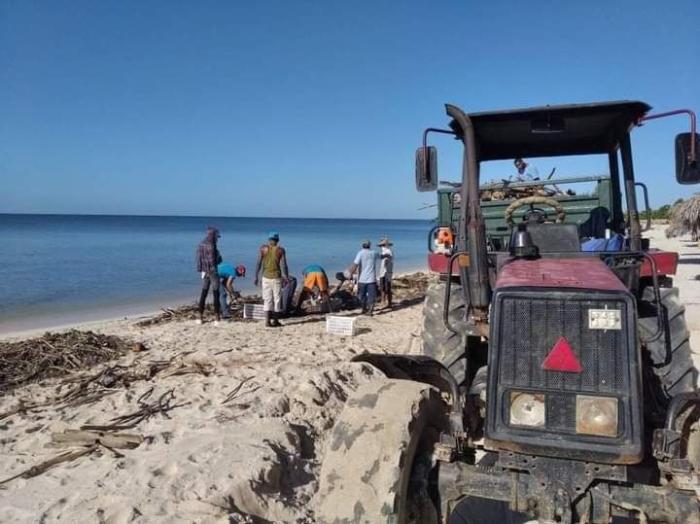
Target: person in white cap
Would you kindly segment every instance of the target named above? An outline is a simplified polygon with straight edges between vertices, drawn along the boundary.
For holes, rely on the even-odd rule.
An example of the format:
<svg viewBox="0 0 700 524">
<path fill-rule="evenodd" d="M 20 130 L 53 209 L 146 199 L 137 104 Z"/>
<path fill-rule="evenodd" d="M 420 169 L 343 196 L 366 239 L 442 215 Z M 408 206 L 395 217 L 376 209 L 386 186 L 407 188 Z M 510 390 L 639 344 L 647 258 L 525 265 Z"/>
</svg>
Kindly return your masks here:
<svg viewBox="0 0 700 524">
<path fill-rule="evenodd" d="M 362 241 L 362 248 L 357 254 L 352 265 L 349 270 L 350 276 L 358 271 L 358 298 L 362 306 L 362 312 L 372 316 L 378 290 L 377 281 L 377 276 L 378 254 L 370 249 L 371 245 L 369 240 Z"/>
<path fill-rule="evenodd" d="M 386 304 L 387 307 L 391 309 L 393 307 L 392 296 L 392 288 L 393 266 L 394 255 L 391 248 L 393 245 L 387 237 L 382 237 L 377 245 L 380 247 L 380 258 L 381 262 L 379 272 L 379 287 L 381 302 Z"/>
</svg>

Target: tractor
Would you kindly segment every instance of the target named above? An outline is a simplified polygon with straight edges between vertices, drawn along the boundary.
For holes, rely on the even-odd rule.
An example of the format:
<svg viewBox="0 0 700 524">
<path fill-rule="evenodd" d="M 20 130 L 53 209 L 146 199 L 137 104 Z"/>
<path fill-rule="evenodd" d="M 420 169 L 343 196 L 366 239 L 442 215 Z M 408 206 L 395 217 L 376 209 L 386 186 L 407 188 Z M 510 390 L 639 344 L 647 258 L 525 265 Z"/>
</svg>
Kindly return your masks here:
<svg viewBox="0 0 700 524">
<path fill-rule="evenodd" d="M 332 428 L 321 467 L 316 513 L 318 522 L 422 523 L 607 522 L 700 522 L 700 397 L 683 307 L 673 281 L 679 256 L 650 246 L 639 214 L 630 132 L 657 118 L 687 114 L 692 128 L 675 138 L 676 178 L 680 184 L 700 183 L 697 155 L 700 144 L 693 111 L 680 110 L 650 115 L 650 106 L 637 100 L 470 113 L 448 103 L 449 128 L 427 128 L 415 158 L 417 190 L 438 192 L 438 222 L 428 236 L 430 268 L 440 276 L 427 292 L 423 314 L 422 355 L 361 354 L 354 359 L 382 370 L 386 377 L 361 386 L 350 396 Z M 609 174 L 568 178 L 536 177 L 480 184 L 480 173 L 491 161 L 576 157 L 599 154 Z M 437 149 L 427 143 L 429 134 L 449 135 L 462 145 L 462 181 L 438 190 Z M 571 181 L 592 184 L 593 190 L 581 194 L 564 189 Z"/>
</svg>

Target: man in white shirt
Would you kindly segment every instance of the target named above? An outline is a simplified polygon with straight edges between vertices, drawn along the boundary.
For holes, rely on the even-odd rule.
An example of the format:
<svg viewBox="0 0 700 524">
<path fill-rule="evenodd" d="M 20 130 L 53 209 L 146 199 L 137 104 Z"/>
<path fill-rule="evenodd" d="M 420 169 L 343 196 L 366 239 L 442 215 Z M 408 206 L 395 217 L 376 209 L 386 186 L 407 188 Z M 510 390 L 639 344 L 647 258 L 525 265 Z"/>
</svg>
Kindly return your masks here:
<svg viewBox="0 0 700 524">
<path fill-rule="evenodd" d="M 383 237 L 378 244 L 380 248 L 380 258 L 381 262 L 380 266 L 379 275 L 380 282 L 379 287 L 381 302 L 386 304 L 387 307 L 391 309 L 393 307 L 392 298 L 392 288 L 391 283 L 393 275 L 393 252 L 391 248 L 393 245 L 387 237 Z"/>
<path fill-rule="evenodd" d="M 369 240 L 362 241 L 362 248 L 357 254 L 349 271 L 351 275 L 359 271 L 358 282 L 358 298 L 362 306 L 362 312 L 372 316 L 378 290 L 377 281 L 377 267 L 379 258 L 377 253 L 370 249 L 371 245 Z"/>
</svg>

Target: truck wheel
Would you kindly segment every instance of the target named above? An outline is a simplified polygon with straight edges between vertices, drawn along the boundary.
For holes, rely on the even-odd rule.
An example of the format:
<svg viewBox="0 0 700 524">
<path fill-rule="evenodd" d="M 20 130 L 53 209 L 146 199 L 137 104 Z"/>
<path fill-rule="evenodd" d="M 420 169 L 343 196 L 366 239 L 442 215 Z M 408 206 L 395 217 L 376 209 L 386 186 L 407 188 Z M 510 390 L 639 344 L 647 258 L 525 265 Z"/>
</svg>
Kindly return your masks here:
<svg viewBox="0 0 700 524">
<path fill-rule="evenodd" d="M 428 492 L 428 475 L 433 466 L 432 451 L 441 431 L 446 427 L 446 408 L 437 390 L 426 384 L 405 380 L 388 379 L 362 385 L 348 400 L 330 435 L 321 469 L 317 499 L 316 518 L 321 523 L 351 523 L 438 523 L 438 513 Z"/>
<path fill-rule="evenodd" d="M 680 302 L 677 288 L 661 288 L 662 322 L 665 332 L 654 339 L 643 343 L 650 358 L 653 371 L 658 379 L 662 396 L 667 400 L 682 392 L 695 391 L 698 372 L 694 365 L 690 343 L 690 338 L 685 319 L 685 308 Z M 657 316 L 656 309 L 653 303 L 654 297 L 653 288 L 647 287 L 643 293 L 643 302 L 640 308 L 639 329 L 641 337 L 645 340 L 652 336 L 657 328 Z"/>
<path fill-rule="evenodd" d="M 466 309 L 461 284 L 453 283 L 451 287 L 451 292 L 449 318 L 453 327 L 458 330 L 459 334 L 454 333 L 447 329 L 443 320 L 443 309 L 446 283 L 440 282 L 429 287 L 427 291 L 423 311 L 422 354 L 436 359 L 449 369 L 459 384 L 464 383 L 466 371 L 466 365 L 465 355 L 467 340 Z"/>
</svg>

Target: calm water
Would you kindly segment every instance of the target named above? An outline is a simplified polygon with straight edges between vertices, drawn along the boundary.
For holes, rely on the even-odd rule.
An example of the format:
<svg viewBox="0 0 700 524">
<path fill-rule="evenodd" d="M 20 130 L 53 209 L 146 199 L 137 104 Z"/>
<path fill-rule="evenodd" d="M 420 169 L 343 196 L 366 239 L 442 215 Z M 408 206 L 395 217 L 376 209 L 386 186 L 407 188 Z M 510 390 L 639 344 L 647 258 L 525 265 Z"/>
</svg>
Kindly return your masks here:
<svg viewBox="0 0 700 524">
<path fill-rule="evenodd" d="M 147 306 L 152 308 L 178 301 L 195 299 L 199 288 L 199 277 L 194 268 L 195 249 L 208 225 L 218 227 L 223 235 L 218 245 L 224 259 L 234 265 L 243 264 L 249 269 L 248 277 L 238 281 L 238 287 L 246 291 L 252 290 L 252 276 L 258 246 L 265 241 L 268 230 L 280 231 L 282 245 L 286 248 L 291 273 L 298 276 L 305 265 L 312 262 L 324 265 L 331 278 L 333 273 L 349 266 L 363 238 L 370 238 L 375 245 L 380 236 L 387 235 L 393 240 L 396 257 L 395 272 L 424 268 L 426 261 L 426 236 L 430 223 L 422 220 L 275 219 L 252 218 L 37 215 L 0 215 L 0 332 L 21 328 L 41 327 L 51 325 L 48 319 L 74 321 L 79 318 L 100 318 L 125 314 Z"/>
</svg>

